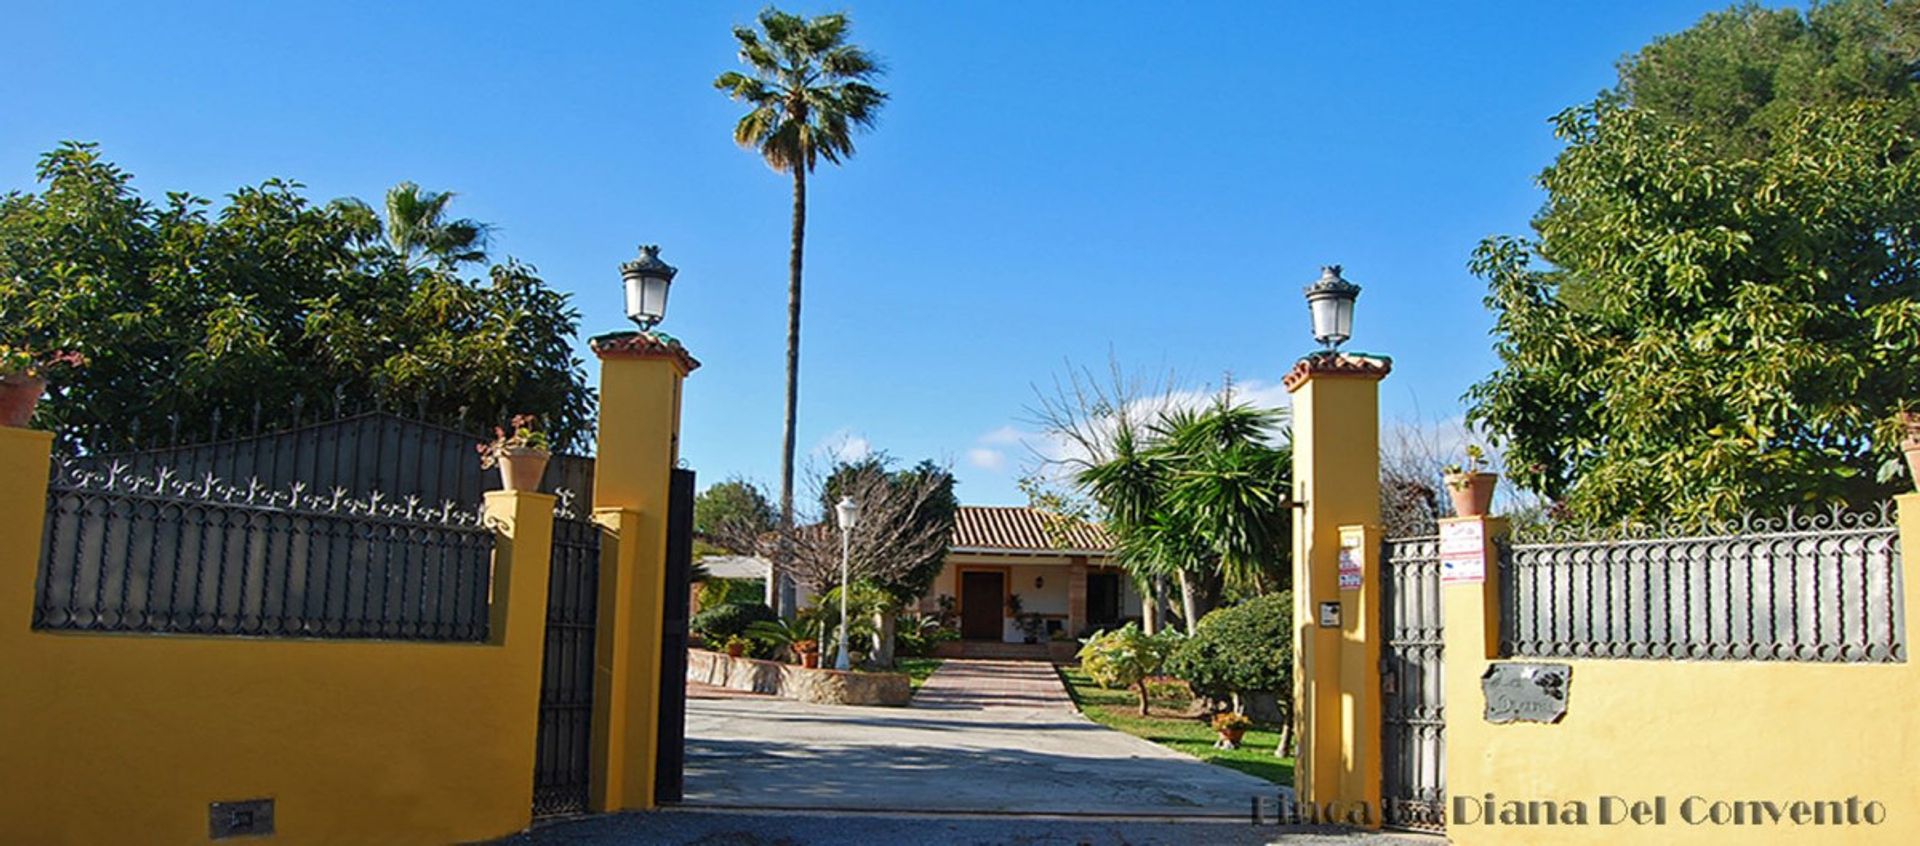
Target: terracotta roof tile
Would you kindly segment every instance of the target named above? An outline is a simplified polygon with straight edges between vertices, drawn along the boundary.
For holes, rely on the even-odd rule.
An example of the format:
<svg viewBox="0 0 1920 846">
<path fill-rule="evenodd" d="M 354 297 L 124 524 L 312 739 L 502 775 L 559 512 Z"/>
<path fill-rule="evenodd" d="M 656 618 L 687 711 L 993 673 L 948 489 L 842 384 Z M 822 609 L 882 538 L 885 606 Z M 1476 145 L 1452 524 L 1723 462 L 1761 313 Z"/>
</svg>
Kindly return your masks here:
<svg viewBox="0 0 1920 846">
<path fill-rule="evenodd" d="M 1060 518 L 1032 508 L 1013 506 L 963 506 L 957 512 L 952 547 L 974 549 L 1046 550 L 1061 549 L 1106 551 L 1112 547 L 1111 540 L 1099 525 L 1086 523 L 1069 524 Z"/>
</svg>

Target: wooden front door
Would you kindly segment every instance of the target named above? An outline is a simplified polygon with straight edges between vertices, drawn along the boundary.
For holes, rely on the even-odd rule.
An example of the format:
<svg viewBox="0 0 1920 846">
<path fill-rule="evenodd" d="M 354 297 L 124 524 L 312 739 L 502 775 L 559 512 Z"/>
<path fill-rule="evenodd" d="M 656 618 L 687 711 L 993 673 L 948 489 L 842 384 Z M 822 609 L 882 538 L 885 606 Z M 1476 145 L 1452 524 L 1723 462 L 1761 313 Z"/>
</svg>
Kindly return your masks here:
<svg viewBox="0 0 1920 846">
<path fill-rule="evenodd" d="M 967 571 L 961 573 L 961 630 L 964 640 L 1003 640 L 1004 574 L 999 572 Z"/>
</svg>

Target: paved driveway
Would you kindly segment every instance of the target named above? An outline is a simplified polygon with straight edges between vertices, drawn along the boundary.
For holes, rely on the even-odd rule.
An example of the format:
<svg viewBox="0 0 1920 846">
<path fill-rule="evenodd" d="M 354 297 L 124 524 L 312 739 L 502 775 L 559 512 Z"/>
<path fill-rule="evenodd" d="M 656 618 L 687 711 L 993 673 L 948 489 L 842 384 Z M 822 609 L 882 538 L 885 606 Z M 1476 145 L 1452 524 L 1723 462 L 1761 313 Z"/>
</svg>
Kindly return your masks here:
<svg viewBox="0 0 1920 846">
<path fill-rule="evenodd" d="M 688 703 L 686 801 L 693 806 L 1043 814 L 1085 814 L 1166 817 L 1216 816 L 1246 820 L 1252 796 L 1275 797 L 1277 787 L 1260 779 L 1203 762 L 1091 722 L 1075 712 L 1057 676 L 1047 664 L 1029 662 L 948 661 L 928 681 L 910 708 L 880 708 L 810 705 L 769 697 L 693 698 Z"/>
</svg>

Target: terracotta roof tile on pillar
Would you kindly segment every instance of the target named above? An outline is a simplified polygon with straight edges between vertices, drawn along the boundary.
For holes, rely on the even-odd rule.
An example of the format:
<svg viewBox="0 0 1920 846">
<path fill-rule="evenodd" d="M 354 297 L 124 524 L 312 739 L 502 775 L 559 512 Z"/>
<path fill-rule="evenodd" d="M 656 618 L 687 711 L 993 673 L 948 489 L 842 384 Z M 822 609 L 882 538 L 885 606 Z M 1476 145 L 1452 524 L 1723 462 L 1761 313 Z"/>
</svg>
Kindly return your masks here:
<svg viewBox="0 0 1920 846">
<path fill-rule="evenodd" d="M 1336 352 L 1311 354 L 1300 359 L 1283 378 L 1283 384 L 1290 392 L 1312 375 L 1364 376 L 1379 379 L 1388 375 L 1391 369 L 1391 358 Z"/>
<path fill-rule="evenodd" d="M 678 362 L 684 373 L 690 373 L 701 365 L 677 339 L 651 332 L 623 332 L 596 336 L 590 339 L 589 348 L 602 359 L 623 357 L 638 358 L 669 358 Z"/>
</svg>

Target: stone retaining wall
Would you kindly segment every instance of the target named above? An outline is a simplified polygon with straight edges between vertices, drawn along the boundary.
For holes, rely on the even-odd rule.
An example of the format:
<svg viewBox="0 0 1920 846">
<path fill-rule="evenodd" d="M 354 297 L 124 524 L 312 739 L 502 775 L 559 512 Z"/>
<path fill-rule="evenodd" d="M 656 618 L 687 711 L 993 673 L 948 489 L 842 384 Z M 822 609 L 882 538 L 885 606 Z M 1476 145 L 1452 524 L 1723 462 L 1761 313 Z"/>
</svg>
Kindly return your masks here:
<svg viewBox="0 0 1920 846">
<path fill-rule="evenodd" d="M 911 685 L 906 674 L 884 672 L 845 672 L 829 669 L 810 669 L 778 662 L 731 656 L 706 650 L 688 649 L 687 680 L 730 689 L 768 694 L 815 704 L 904 706 L 911 698 Z"/>
</svg>

